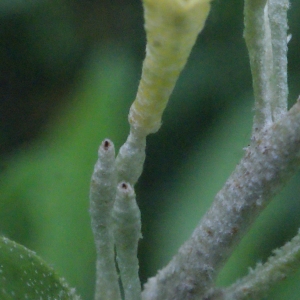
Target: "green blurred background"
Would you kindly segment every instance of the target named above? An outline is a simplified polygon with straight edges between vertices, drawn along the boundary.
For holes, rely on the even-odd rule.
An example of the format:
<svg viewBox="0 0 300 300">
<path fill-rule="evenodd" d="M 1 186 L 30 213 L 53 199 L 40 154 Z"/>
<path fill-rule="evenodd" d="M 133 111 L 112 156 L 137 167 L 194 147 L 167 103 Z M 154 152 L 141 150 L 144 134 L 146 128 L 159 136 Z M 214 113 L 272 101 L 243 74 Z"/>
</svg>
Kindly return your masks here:
<svg viewBox="0 0 300 300">
<path fill-rule="evenodd" d="M 86 299 L 93 299 L 95 254 L 88 212 L 89 181 L 97 155 L 98 144 L 106 137 L 112 138 L 118 150 L 128 135 L 127 113 L 138 86 L 145 46 L 145 37 L 143 26 L 142 5 L 138 0 L 0 0 L 0 233 L 34 250 L 54 267 Z M 247 51 L 243 38 L 243 0 L 220 1 L 215 0 L 206 25 L 179 80 L 164 116 L 162 130 L 148 138 L 147 155 L 144 172 L 136 187 L 138 202 L 142 212 L 143 238 L 140 243 L 140 273 L 143 283 L 169 261 L 182 242 L 186 240 L 244 153 L 242 148 L 248 145 L 253 115 L 253 99 Z M 298 173 L 258 219 L 255 225 L 239 246 L 220 275 L 219 285 L 227 285 L 247 272 L 249 266 L 254 267 L 256 262 L 265 260 L 274 248 L 278 247 L 295 235 L 300 224 L 300 175 Z M 300 89 L 300 28 L 299 24 L 300 2 L 293 0 L 289 13 L 291 40 L 289 44 L 289 68 L 290 104 L 296 100 Z M 269 299 L 299 299 L 300 272 L 276 287 Z"/>
</svg>

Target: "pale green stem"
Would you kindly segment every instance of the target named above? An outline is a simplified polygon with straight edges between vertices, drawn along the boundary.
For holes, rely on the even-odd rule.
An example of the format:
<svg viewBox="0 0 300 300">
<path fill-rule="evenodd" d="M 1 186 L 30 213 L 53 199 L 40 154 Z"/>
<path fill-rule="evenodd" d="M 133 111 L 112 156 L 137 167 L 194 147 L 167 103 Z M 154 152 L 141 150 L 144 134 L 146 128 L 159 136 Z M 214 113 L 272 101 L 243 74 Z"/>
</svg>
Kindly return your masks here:
<svg viewBox="0 0 300 300">
<path fill-rule="evenodd" d="M 129 117 L 130 133 L 125 143 L 121 148 L 116 159 L 117 178 L 124 183 L 118 186 L 117 200 L 114 212 L 117 228 L 115 228 L 115 240 L 117 252 L 117 259 L 121 275 L 126 300 L 140 299 L 140 284 L 138 278 L 137 242 L 140 237 L 140 229 L 130 228 L 139 224 L 140 219 L 136 217 L 138 208 L 133 197 L 126 194 L 137 181 L 141 174 L 145 158 L 146 136 L 157 131 L 160 127 L 162 115 L 179 75 L 183 68 L 199 33 L 202 29 L 210 9 L 210 0 L 190 0 L 186 1 L 176 0 L 143 0 L 147 40 L 146 57 L 143 64 L 142 76 L 136 98 L 130 109 Z M 128 234 L 131 231 L 137 233 Z M 128 188 L 122 188 L 123 185 Z"/>
<path fill-rule="evenodd" d="M 127 182 L 133 185 L 136 183 L 142 172 L 145 159 L 146 137 L 145 135 L 139 135 L 135 132 L 131 130 L 126 142 L 124 144 L 120 149 L 116 159 L 116 166 L 117 170 L 118 182 L 123 181 Z"/>
<path fill-rule="evenodd" d="M 254 269 L 250 271 L 248 275 L 238 281 L 228 288 L 217 290 L 209 295 L 206 299 L 215 300 L 259 300 L 263 298 L 269 290 L 282 281 L 289 275 L 297 270 L 300 265 L 300 230 L 298 234 L 289 242 L 279 249 L 274 251 L 274 255 L 269 258 L 267 262 L 263 264 L 259 263 Z"/>
<path fill-rule="evenodd" d="M 118 176 L 118 180 L 128 182 L 132 185 L 135 184 L 142 172 L 145 157 L 146 137 L 148 134 L 156 132 L 160 128 L 162 115 L 181 71 L 184 67 L 193 46 L 199 33 L 203 28 L 210 9 L 210 0 L 143 0 L 146 34 L 147 38 L 146 55 L 143 65 L 142 76 L 136 97 L 130 109 L 129 116 L 129 122 L 131 126 L 130 133 L 127 140 L 120 150 L 116 160 Z"/>
<path fill-rule="evenodd" d="M 121 300 L 120 292 L 114 258 L 114 245 L 112 231 L 112 224 L 111 213 L 116 195 L 117 179 L 115 167 L 115 152 L 113 144 L 109 139 L 104 140 L 99 148 L 98 155 L 98 160 L 95 166 L 91 181 L 90 194 L 90 211 L 92 227 L 96 246 L 97 257 L 96 268 L 96 285 L 95 300 Z"/>
<path fill-rule="evenodd" d="M 244 36 L 249 54 L 251 71 L 253 80 L 253 85 L 255 101 L 255 113 L 253 127 L 253 137 L 257 138 L 261 130 L 267 126 L 272 122 L 271 107 L 272 88 L 271 83 L 273 68 L 271 36 L 268 14 L 267 0 L 245 0 L 244 15 L 244 24 L 245 22 Z"/>
<path fill-rule="evenodd" d="M 113 222 L 113 230 L 117 256 L 117 261 L 120 272 L 123 289 L 124 290 L 125 300 L 141 300 L 141 285 L 138 272 L 139 270 L 139 265 L 137 256 L 138 246 L 138 242 L 141 237 L 141 220 L 140 211 L 136 203 L 134 190 L 129 183 L 121 182 L 117 188 L 117 192 L 116 199 L 112 214 Z"/>
<path fill-rule="evenodd" d="M 180 73 L 184 67 L 199 33 L 203 28 L 210 9 L 210 0 L 143 0 L 146 34 L 147 38 L 146 57 L 143 63 L 142 76 L 138 89 L 137 96 L 130 109 L 129 117 L 129 121 L 133 130 L 145 135 L 156 132 L 160 128 L 162 115 Z"/>
<path fill-rule="evenodd" d="M 273 83 L 272 108 L 273 120 L 276 120 L 282 116 L 287 110 L 288 94 L 287 71 L 287 32 L 288 28 L 287 21 L 287 11 L 289 7 L 289 0 L 269 0 L 269 17 L 270 23 L 272 44 L 273 56 L 273 76 L 272 85 Z"/>
<path fill-rule="evenodd" d="M 300 163 L 300 101 L 298 101 L 285 116 L 265 130 L 262 135 L 263 139 L 257 141 L 257 145 L 247 148 L 245 155 L 222 189 L 217 195 L 211 207 L 194 231 L 190 239 L 185 243 L 167 266 L 158 273 L 156 277 L 149 279 L 142 294 L 144 300 L 165 300 L 200 299 L 211 288 L 218 273 L 233 251 L 236 245 L 257 216 L 269 202 L 272 197 L 281 189 L 289 178 L 299 169 Z"/>
</svg>

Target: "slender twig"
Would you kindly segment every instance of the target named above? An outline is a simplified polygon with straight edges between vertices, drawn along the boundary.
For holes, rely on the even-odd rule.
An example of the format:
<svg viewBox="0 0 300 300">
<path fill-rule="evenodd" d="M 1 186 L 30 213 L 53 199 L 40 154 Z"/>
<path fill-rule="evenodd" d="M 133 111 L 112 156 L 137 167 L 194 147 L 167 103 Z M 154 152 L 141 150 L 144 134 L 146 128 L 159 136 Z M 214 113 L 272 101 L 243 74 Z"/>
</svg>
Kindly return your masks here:
<svg viewBox="0 0 300 300">
<path fill-rule="evenodd" d="M 178 253 L 172 260 L 167 267 L 160 271 L 156 277 L 149 280 L 143 293 L 143 300 L 182 299 L 198 299 L 210 289 L 218 272 L 232 252 L 236 244 L 262 209 L 266 206 L 270 199 L 283 185 L 300 164 L 299 154 L 300 132 L 300 105 L 299 101 L 294 106 L 289 113 L 283 116 L 281 122 L 272 123 L 272 110 L 279 106 L 272 98 L 273 55 L 272 51 L 271 34 L 268 12 L 268 4 L 266 0 L 245 0 L 245 38 L 249 52 L 255 98 L 255 113 L 251 145 L 246 150 L 246 154 L 226 183 L 224 187 L 217 195 L 212 207 L 204 217 L 188 241 L 180 248 Z M 280 100 L 286 103 L 287 98 Z"/>
<path fill-rule="evenodd" d="M 125 143 L 121 148 L 116 160 L 116 165 L 118 181 L 126 182 L 127 189 L 135 184 L 141 174 L 145 158 L 146 136 L 157 131 L 160 127 L 162 115 L 179 75 L 185 64 L 198 35 L 203 27 L 210 8 L 210 0 L 190 0 L 186 1 L 176 0 L 143 0 L 147 40 L 146 57 L 143 64 L 142 76 L 136 98 L 131 107 L 129 115 L 130 133 Z M 120 231 L 120 225 L 119 229 L 115 229 L 115 239 L 117 251 L 117 259 L 121 274 L 126 299 L 138 299 L 137 288 L 128 289 L 129 285 L 136 281 L 135 287 L 138 283 L 133 273 L 129 276 L 125 266 L 126 260 L 130 261 L 134 266 L 138 266 L 133 258 L 128 258 L 128 251 L 136 252 L 137 241 L 131 243 L 124 253 L 120 245 L 126 243 L 125 239 L 128 234 Z M 133 206 L 127 207 L 128 211 L 127 219 L 135 219 Z M 121 199 L 125 198 L 124 189 L 119 186 L 117 195 Z M 126 202 L 123 201 L 123 209 Z M 118 210 L 114 212 L 115 217 Z"/>
<path fill-rule="evenodd" d="M 180 73 L 186 63 L 188 57 L 199 33 L 202 30 L 210 8 L 210 0 L 190 0 L 186 1 L 178 0 L 143 0 L 145 21 L 145 27 L 147 39 L 146 53 L 146 57 L 143 64 L 142 77 L 139 86 L 136 98 L 130 110 L 129 119 L 131 125 L 134 131 L 140 131 L 146 134 L 152 133 L 157 131 L 161 124 L 161 117 Z"/>
<path fill-rule="evenodd" d="M 255 101 L 255 113 L 253 125 L 253 137 L 256 138 L 260 131 L 270 124 L 272 120 L 271 107 L 272 88 L 271 83 L 273 68 L 272 49 L 270 28 L 268 14 L 268 9 L 267 0 L 245 0 L 244 17 L 245 28 L 244 35 L 249 54 L 251 71 L 253 80 L 253 85 Z"/>
<path fill-rule="evenodd" d="M 112 233 L 112 223 L 111 214 L 116 194 L 117 179 L 115 167 L 115 152 L 113 144 L 109 139 L 104 140 L 99 148 L 98 155 L 98 160 L 95 166 L 91 181 L 90 194 L 90 211 L 92 226 L 96 247 L 97 256 L 96 271 L 96 285 L 95 300 L 121 300 L 117 274 L 114 259 L 114 245 Z"/>
<path fill-rule="evenodd" d="M 273 57 L 273 78 L 272 83 L 273 87 L 272 104 L 272 114 L 273 120 L 276 120 L 282 116 L 287 110 L 288 87 L 287 78 L 287 32 L 288 28 L 287 21 L 287 11 L 289 7 L 289 0 L 269 0 L 269 16 L 271 32 L 272 47 Z"/>
<path fill-rule="evenodd" d="M 252 270 L 251 268 L 248 275 L 238 281 L 229 287 L 224 289 L 217 289 L 208 295 L 206 299 L 215 300 L 258 300 L 263 298 L 270 289 L 280 282 L 284 280 L 287 276 L 296 271 L 300 264 L 300 230 L 298 234 L 289 242 L 282 247 L 274 251 L 274 255 L 270 257 L 266 263 L 260 263 Z"/>
<path fill-rule="evenodd" d="M 290 111 L 286 112 L 287 102 L 286 61 L 276 62 L 279 58 L 286 55 L 286 5 L 280 6 L 278 0 L 245 0 L 245 38 L 249 52 L 255 99 L 255 112 L 252 141 L 239 165 L 229 178 L 222 190 L 218 193 L 212 206 L 194 231 L 190 239 L 179 249 L 178 253 L 166 267 L 148 281 L 142 294 L 143 300 L 166 300 L 199 299 L 204 296 L 213 285 L 219 271 L 232 252 L 239 239 L 243 236 L 255 218 L 269 202 L 272 197 L 298 168 L 300 164 L 300 100 L 296 103 Z M 110 156 L 102 156 L 99 163 L 99 171 L 95 168 L 95 178 L 103 176 L 103 182 L 99 186 L 99 190 L 103 189 L 109 207 L 103 206 L 106 213 L 105 226 L 109 227 L 111 207 L 115 198 L 116 180 L 123 182 L 118 188 L 116 207 L 114 214 L 115 224 L 124 216 L 136 224 L 140 224 L 135 202 L 131 185 L 135 184 L 141 174 L 145 156 L 146 136 L 157 131 L 161 124 L 161 117 L 180 72 L 184 66 L 198 34 L 202 29 L 210 7 L 210 0 L 144 0 L 145 18 L 145 27 L 147 35 L 146 57 L 143 66 L 142 76 L 137 95 L 129 113 L 130 133 L 126 142 L 121 148 L 116 161 L 116 171 L 114 171 L 114 163 Z M 129 259 L 129 252 L 136 253 L 139 235 L 134 235 L 134 241 L 124 253 L 121 249 L 126 242 L 127 231 L 122 233 L 119 226 L 115 226 L 115 241 L 117 250 L 118 261 L 126 298 L 139 299 L 138 276 L 138 264 L 133 256 Z M 110 265 L 106 270 L 112 270 L 110 232 L 107 228 L 102 237 L 110 244 L 107 256 L 110 260 Z M 134 272 L 129 272 L 130 268 L 125 267 L 127 260 L 134 262 Z M 94 228 L 103 224 L 98 222 L 99 210 L 94 216 Z M 273 14 L 280 16 L 284 29 L 278 29 L 277 18 Z M 90 193 L 92 199 L 97 198 L 101 193 L 95 191 Z M 108 179 L 113 183 L 107 191 L 104 187 Z M 138 287 L 131 290 L 127 288 L 134 282 Z M 109 173 L 104 172 L 106 162 Z M 127 203 L 135 204 L 124 209 Z M 97 276 L 107 276 L 104 266 L 104 274 Z M 91 200 L 91 207 L 97 201 Z M 98 233 L 94 230 L 96 242 Z M 280 96 L 272 97 L 278 92 Z M 116 274 L 113 274 L 115 284 Z"/>
<path fill-rule="evenodd" d="M 137 259 L 138 242 L 141 237 L 141 220 L 140 211 L 136 203 L 134 190 L 129 183 L 121 182 L 117 188 L 117 192 L 116 199 L 112 214 L 113 220 L 114 221 L 113 226 L 114 238 L 117 256 L 117 261 L 120 272 L 121 279 L 125 297 L 126 300 L 141 300 L 141 285 L 138 272 L 139 268 L 138 257 Z"/>
<path fill-rule="evenodd" d="M 151 133 L 155 132 L 160 128 L 162 115 L 180 73 L 186 63 L 188 57 L 199 33 L 202 30 L 210 8 L 210 0 L 190 0 L 186 1 L 176 0 L 143 0 L 146 36 L 147 36 L 146 57 L 143 63 L 142 75 L 136 98 L 131 107 L 129 113 L 130 133 L 127 140 L 121 148 L 117 157 L 116 162 L 119 181 L 124 181 L 134 185 L 141 174 L 145 158 L 146 136 Z"/>
<path fill-rule="evenodd" d="M 165 300 L 198 299 L 206 293 L 211 286 L 220 269 L 231 254 L 236 244 L 245 233 L 253 221 L 268 203 L 273 195 L 281 189 L 289 178 L 298 170 L 300 163 L 300 102 L 299 100 L 285 116 L 265 130 L 263 134 L 264 138 L 257 141 L 257 145 L 248 147 L 244 157 L 227 181 L 225 185 L 217 195 L 211 208 L 205 215 L 193 233 L 190 239 L 181 247 L 176 255 L 168 265 L 146 284 L 143 294 L 143 300 Z"/>
<path fill-rule="evenodd" d="M 136 183 L 142 172 L 145 159 L 146 138 L 145 135 L 138 135 L 137 132 L 130 132 L 129 136 L 128 136 L 127 140 L 120 149 L 116 159 L 116 166 L 117 170 L 118 182 L 123 181 L 127 182 L 133 185 Z"/>
</svg>

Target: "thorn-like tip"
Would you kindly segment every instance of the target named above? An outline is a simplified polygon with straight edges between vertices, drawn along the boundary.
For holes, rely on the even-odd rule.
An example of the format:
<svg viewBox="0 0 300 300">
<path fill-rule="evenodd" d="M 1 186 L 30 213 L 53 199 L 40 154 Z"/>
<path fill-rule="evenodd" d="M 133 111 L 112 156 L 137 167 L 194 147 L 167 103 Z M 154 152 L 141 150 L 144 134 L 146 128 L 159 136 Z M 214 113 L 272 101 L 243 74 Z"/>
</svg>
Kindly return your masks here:
<svg viewBox="0 0 300 300">
<path fill-rule="evenodd" d="M 128 189 L 128 185 L 124 182 L 122 184 L 121 182 L 121 187 L 124 189 Z"/>
<path fill-rule="evenodd" d="M 120 192 L 125 194 L 130 195 L 135 192 L 134 191 L 133 187 L 130 185 L 131 184 L 124 181 L 123 181 L 119 183 L 118 188 Z"/>
<path fill-rule="evenodd" d="M 104 150 L 108 150 L 111 146 L 111 141 L 109 139 L 105 139 L 102 143 L 102 145 L 104 149 Z"/>
</svg>

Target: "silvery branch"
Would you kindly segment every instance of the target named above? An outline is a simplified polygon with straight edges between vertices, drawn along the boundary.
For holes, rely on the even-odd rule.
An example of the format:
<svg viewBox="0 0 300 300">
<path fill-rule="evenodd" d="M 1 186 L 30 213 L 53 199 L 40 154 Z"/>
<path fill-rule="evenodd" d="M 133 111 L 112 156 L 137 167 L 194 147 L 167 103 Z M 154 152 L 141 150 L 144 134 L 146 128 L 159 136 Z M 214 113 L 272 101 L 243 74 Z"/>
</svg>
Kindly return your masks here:
<svg viewBox="0 0 300 300">
<path fill-rule="evenodd" d="M 169 264 L 154 277 L 149 279 L 142 290 L 138 275 L 137 247 L 141 234 L 140 212 L 135 199 L 134 185 L 142 173 L 145 158 L 146 136 L 159 130 L 163 113 L 180 73 L 184 67 L 198 35 L 202 31 L 210 9 L 210 0 L 143 0 L 147 44 L 141 79 L 136 98 L 131 107 L 129 114 L 130 132 L 126 141 L 115 158 L 113 142 L 107 139 L 100 145 L 98 158 L 92 178 L 90 197 L 90 212 L 97 253 L 96 300 L 119 300 L 124 296 L 125 300 L 141 299 L 146 300 L 226 299 L 260 299 L 269 289 L 299 266 L 300 243 L 299 234 L 271 256 L 265 264 L 260 264 L 246 276 L 227 288 L 222 289 L 216 288 L 215 284 L 218 274 L 243 236 L 261 212 L 295 172 L 300 168 L 300 103 L 299 99 L 288 111 L 287 60 L 288 27 L 287 20 L 288 0 L 245 0 L 244 15 L 245 30 L 244 35 L 249 54 L 253 82 L 255 110 L 251 140 L 245 150 L 244 156 L 215 198 L 210 209 L 204 216 L 189 238 L 180 248 Z"/>
</svg>

